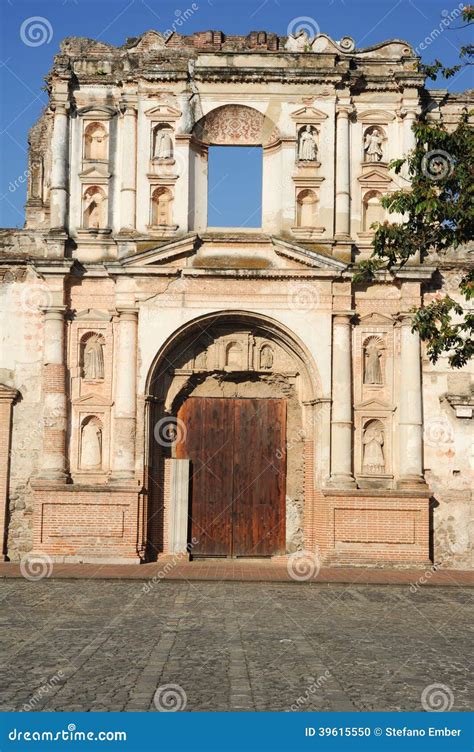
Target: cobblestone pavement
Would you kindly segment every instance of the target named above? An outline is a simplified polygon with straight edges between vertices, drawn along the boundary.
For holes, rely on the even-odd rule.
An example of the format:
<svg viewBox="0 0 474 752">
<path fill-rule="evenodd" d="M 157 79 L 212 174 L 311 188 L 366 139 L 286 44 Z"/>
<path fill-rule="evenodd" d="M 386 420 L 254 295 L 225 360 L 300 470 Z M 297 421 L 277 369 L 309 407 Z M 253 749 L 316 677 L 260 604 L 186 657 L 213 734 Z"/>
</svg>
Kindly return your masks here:
<svg viewBox="0 0 474 752">
<path fill-rule="evenodd" d="M 156 705 L 191 710 L 269 710 L 278 711 L 423 710 L 422 702 L 454 710 L 468 710 L 474 687 L 468 685 L 473 666 L 469 666 L 473 591 L 441 587 L 411 592 L 408 586 L 235 583 L 139 582 L 46 580 L 35 582 L 12 580 L 0 583 L 2 635 L 1 710 L 95 711 L 156 710 Z"/>
</svg>

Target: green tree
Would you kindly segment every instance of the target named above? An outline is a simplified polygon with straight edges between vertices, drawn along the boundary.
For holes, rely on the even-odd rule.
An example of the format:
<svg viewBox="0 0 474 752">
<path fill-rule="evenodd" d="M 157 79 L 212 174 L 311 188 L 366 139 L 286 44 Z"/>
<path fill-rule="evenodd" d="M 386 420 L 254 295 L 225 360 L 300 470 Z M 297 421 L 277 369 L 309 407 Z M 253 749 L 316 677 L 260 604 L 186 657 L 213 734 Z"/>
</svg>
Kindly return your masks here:
<svg viewBox="0 0 474 752">
<path fill-rule="evenodd" d="M 372 280 L 379 269 L 392 269 L 403 265 L 418 252 L 422 257 L 431 251 L 442 255 L 451 249 L 457 249 L 474 238 L 474 210 L 473 206 L 474 186 L 474 135 L 468 119 L 473 113 L 463 112 L 454 130 L 446 128 L 442 121 L 430 122 L 423 116 L 413 126 L 416 146 L 405 158 L 393 161 L 389 166 L 398 175 L 404 167 L 410 186 L 383 196 L 382 203 L 389 213 L 400 213 L 403 217 L 402 222 L 373 223 L 375 231 L 371 257 L 358 265 L 355 281 Z M 467 307 L 474 294 L 474 269 L 466 271 L 460 283 L 460 301 L 446 295 L 414 310 L 413 328 L 427 344 L 428 356 L 434 364 L 442 354 L 447 354 L 451 366 L 460 368 L 474 355 L 474 313 Z M 463 67 L 473 63 L 473 44 L 460 49 L 460 64 L 450 68 L 444 67 L 440 61 L 421 67 L 427 76 L 434 79 L 439 75 L 449 78 Z M 462 11 L 463 20 L 468 26 L 474 19 L 474 9 L 470 6 Z"/>
</svg>

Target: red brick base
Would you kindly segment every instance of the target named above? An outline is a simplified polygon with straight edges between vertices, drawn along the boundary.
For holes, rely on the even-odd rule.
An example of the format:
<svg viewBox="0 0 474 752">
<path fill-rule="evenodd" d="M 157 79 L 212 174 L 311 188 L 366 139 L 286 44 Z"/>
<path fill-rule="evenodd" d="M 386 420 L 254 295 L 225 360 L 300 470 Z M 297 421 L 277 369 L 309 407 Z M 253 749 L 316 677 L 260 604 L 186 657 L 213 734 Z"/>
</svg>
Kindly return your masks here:
<svg viewBox="0 0 474 752">
<path fill-rule="evenodd" d="M 395 565 L 424 564 L 429 562 L 429 491 L 341 491 L 330 490 L 316 493 L 314 498 L 315 542 L 320 551 L 322 560 L 325 564 L 391 564 Z"/>
<path fill-rule="evenodd" d="M 340 491 L 332 490 L 310 492 L 305 505 L 305 548 L 318 552 L 322 565 L 424 565 L 429 563 L 429 491 Z M 53 485 L 44 483 L 35 485 L 34 550 L 46 552 L 53 560 L 114 563 L 144 560 L 146 531 L 142 529 L 141 520 L 145 519 L 144 497 L 136 486 L 103 486 Z M 163 552 L 167 551 L 166 514 Z"/>
<path fill-rule="evenodd" d="M 54 561 L 66 561 L 124 563 L 139 562 L 143 556 L 143 543 L 139 538 L 139 521 L 143 515 L 141 493 L 137 486 L 106 487 L 69 485 L 60 486 L 36 483 L 34 488 L 35 504 L 33 523 L 33 550 L 47 553 Z"/>
</svg>

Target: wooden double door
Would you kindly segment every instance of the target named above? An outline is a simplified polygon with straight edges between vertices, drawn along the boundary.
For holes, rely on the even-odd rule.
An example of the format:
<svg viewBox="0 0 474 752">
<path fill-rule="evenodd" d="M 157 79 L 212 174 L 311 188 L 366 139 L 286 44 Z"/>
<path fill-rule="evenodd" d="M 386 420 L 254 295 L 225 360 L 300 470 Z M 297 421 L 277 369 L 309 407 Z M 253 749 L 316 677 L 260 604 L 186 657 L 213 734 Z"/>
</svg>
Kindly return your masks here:
<svg viewBox="0 0 474 752">
<path fill-rule="evenodd" d="M 286 402 L 282 399 L 236 399 L 191 397 L 180 408 L 178 415 L 185 427 L 177 448 L 176 457 L 191 460 L 189 507 L 190 525 L 190 536 L 199 542 L 192 547 L 192 556 L 237 556 L 262 557 L 285 553 L 286 442 Z"/>
</svg>

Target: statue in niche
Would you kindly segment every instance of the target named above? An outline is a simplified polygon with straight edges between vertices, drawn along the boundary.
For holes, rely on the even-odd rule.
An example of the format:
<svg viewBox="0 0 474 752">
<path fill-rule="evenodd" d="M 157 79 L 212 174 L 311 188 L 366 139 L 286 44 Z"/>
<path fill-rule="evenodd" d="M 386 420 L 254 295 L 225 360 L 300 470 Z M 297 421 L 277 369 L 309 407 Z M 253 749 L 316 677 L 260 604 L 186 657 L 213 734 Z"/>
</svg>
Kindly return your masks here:
<svg viewBox="0 0 474 752">
<path fill-rule="evenodd" d="M 384 433 L 383 426 L 379 420 L 369 422 L 365 428 L 363 436 L 363 472 L 369 474 L 381 474 L 385 473 L 385 463 L 383 447 L 384 447 Z"/>
<path fill-rule="evenodd" d="M 99 229 L 105 227 L 105 195 L 101 189 L 92 187 L 86 191 L 84 198 L 85 207 L 84 212 L 84 227 L 88 229 Z"/>
<path fill-rule="evenodd" d="M 100 335 L 95 334 L 88 338 L 84 346 L 83 359 L 83 377 L 87 380 L 102 380 L 104 377 L 104 368 L 103 343 Z"/>
<path fill-rule="evenodd" d="M 163 159 L 171 159 L 173 156 L 173 142 L 169 129 L 155 129 L 154 155 L 153 153 L 154 158 Z"/>
<path fill-rule="evenodd" d="M 382 353 L 377 344 L 374 340 L 369 340 L 364 347 L 364 384 L 374 385 L 379 385 L 383 383 L 382 378 L 382 374 L 381 363 Z"/>
<path fill-rule="evenodd" d="M 381 132 L 377 127 L 366 132 L 364 143 L 365 161 L 368 162 L 381 162 L 383 157 L 383 151 L 382 147 L 383 141 L 383 137 Z"/>
<path fill-rule="evenodd" d="M 266 370 L 270 370 L 273 366 L 273 362 L 274 360 L 272 348 L 268 345 L 264 345 L 260 351 L 260 368 Z"/>
<path fill-rule="evenodd" d="M 302 131 L 299 138 L 298 157 L 299 161 L 315 161 L 317 158 L 317 147 L 315 138 L 310 125 L 307 125 Z"/>
<path fill-rule="evenodd" d="M 83 469 L 99 469 L 102 465 L 102 428 L 99 419 L 94 417 L 86 420 L 83 424 L 81 435 L 81 444 L 80 467 Z"/>
</svg>

